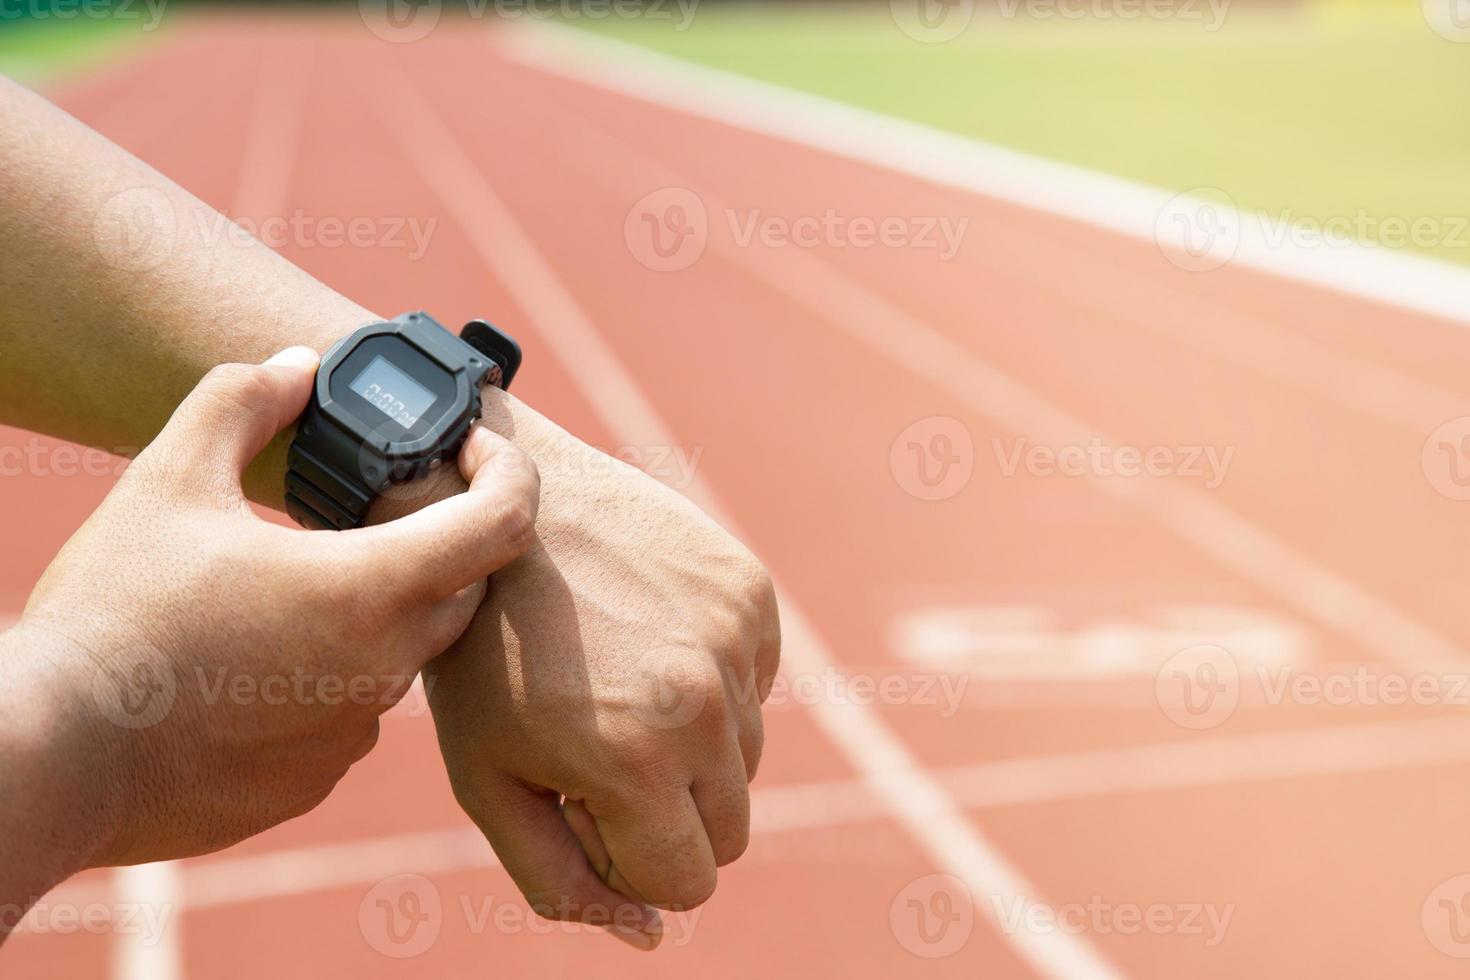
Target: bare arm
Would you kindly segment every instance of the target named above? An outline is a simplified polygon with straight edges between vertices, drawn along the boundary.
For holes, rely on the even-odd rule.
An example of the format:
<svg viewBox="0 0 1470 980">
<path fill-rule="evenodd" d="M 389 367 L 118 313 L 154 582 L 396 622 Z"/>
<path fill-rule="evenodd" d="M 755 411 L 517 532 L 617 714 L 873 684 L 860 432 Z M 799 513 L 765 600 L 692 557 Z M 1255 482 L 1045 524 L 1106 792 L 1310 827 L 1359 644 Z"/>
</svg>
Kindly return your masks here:
<svg viewBox="0 0 1470 980">
<path fill-rule="evenodd" d="M 532 456 L 541 474 L 542 504 L 530 553 L 502 572 L 463 639 L 431 668 L 436 726 L 458 800 L 483 831 L 530 902 L 546 916 L 597 923 L 642 949 L 657 944 L 657 914 L 646 906 L 690 907 L 711 896 L 717 869 L 742 854 L 749 835 L 748 781 L 754 777 L 762 746 L 761 709 L 779 658 L 779 622 L 769 577 L 750 553 L 689 502 L 647 476 L 590 448 L 514 398 L 492 389 L 484 397 L 485 424 Z M 324 348 L 373 316 L 255 242 L 200 234 L 217 216 L 192 196 L 50 105 L 10 83 L 0 87 L 0 419 L 103 448 L 145 445 L 196 381 L 216 362 L 253 361 L 294 343 Z M 289 427 L 246 474 L 245 490 L 257 501 L 279 507 Z M 379 501 L 369 517 L 376 522 L 465 487 L 458 475 L 441 470 L 435 485 L 411 502 Z M 663 696 L 672 685 L 683 709 L 669 718 Z"/>
</svg>

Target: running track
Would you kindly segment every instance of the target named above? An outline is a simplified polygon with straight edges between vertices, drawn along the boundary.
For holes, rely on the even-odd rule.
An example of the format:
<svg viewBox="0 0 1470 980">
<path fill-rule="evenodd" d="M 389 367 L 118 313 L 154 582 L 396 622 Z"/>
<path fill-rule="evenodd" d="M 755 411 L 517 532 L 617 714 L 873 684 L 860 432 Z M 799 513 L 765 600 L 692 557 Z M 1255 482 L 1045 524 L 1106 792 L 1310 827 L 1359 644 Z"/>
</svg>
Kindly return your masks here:
<svg viewBox="0 0 1470 980">
<path fill-rule="evenodd" d="M 117 978 L 562 976 L 582 972 L 659 976 L 1456 976 L 1470 950 L 1470 843 L 1470 719 L 1462 704 L 1397 705 L 1381 682 L 1340 702 L 1270 693 L 1286 668 L 1308 678 L 1441 678 L 1424 671 L 1470 669 L 1466 506 L 1437 492 L 1420 458 L 1429 433 L 1470 408 L 1458 389 L 1470 366 L 1470 334 L 1459 327 L 1229 266 L 1205 275 L 1178 270 L 1154 246 L 618 94 L 530 64 L 484 25 L 442 25 L 422 43 L 384 46 L 352 19 L 285 22 L 195 20 L 140 59 L 52 94 L 70 110 L 231 216 L 438 220 L 420 261 L 393 247 L 332 247 L 300 235 L 281 250 L 326 282 L 387 315 L 420 304 L 448 321 L 490 314 L 523 338 L 529 360 L 518 393 L 591 442 L 638 457 L 717 511 L 768 561 L 785 594 L 788 694 L 777 691 L 755 803 L 755 840 L 706 908 L 671 921 L 663 949 L 643 958 L 604 938 L 525 921 L 514 888 L 453 803 L 422 712 L 396 711 L 378 748 L 318 811 L 221 855 L 176 865 L 83 876 L 51 897 L 52 905 L 106 908 L 135 924 L 138 905 L 170 913 L 160 941 L 143 944 L 128 929 L 18 936 L 4 951 L 5 976 Z M 25 521 L 8 539 L 0 592 L 10 613 L 110 481 L 32 473 L 0 480 L 0 510 Z M 836 215 L 969 220 L 954 258 L 921 247 L 769 246 L 740 237 L 753 213 L 783 219 Z M 1094 446 L 1094 435 L 1118 445 L 1231 450 L 1226 478 L 1070 476 L 1004 464 L 1017 446 Z M 1205 729 L 1184 726 L 1167 657 L 1198 643 L 1230 651 L 1212 676 L 1185 662 L 1186 676 L 1222 683 L 1239 706 Z M 681 271 L 651 270 L 644 212 L 670 232 L 669 200 L 702 207 L 707 248 Z M 405 874 L 425 878 L 441 903 L 420 950 L 387 934 L 377 899 L 399 902 Z M 835 678 L 888 680 L 909 694 L 868 705 Z M 946 460 L 972 475 L 946 500 L 919 499 Z M 33 445 L 33 436 L 6 430 L 4 445 Z M 693 479 L 666 457 L 694 461 Z"/>
</svg>

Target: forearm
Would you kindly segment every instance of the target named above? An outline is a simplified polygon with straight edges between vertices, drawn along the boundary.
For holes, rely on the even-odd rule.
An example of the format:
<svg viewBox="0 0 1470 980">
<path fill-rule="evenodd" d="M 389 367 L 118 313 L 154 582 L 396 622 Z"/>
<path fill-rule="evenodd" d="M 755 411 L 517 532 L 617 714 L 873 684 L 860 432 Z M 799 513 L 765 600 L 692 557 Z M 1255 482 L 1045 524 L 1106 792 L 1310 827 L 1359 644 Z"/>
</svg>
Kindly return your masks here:
<svg viewBox="0 0 1470 980">
<path fill-rule="evenodd" d="M 374 316 L 311 277 L 262 244 L 227 225 L 223 217 L 141 161 L 25 89 L 0 78 L 0 317 L 0 421 L 123 453 L 149 443 L 176 406 L 210 366 L 227 361 L 257 362 L 285 347 L 300 343 L 322 349 Z M 284 438 L 259 462 L 251 490 L 264 503 L 279 504 Z"/>
<path fill-rule="evenodd" d="M 109 802 L 102 788 L 107 785 L 106 767 L 115 766 L 112 734 L 88 720 L 93 715 L 75 700 L 87 693 L 68 689 L 55 665 L 60 652 L 52 648 L 53 640 L 22 625 L 0 635 L 0 943 L 17 926 L 25 911 L 56 884 L 90 865 L 91 859 L 106 842 L 110 825 Z"/>
<path fill-rule="evenodd" d="M 116 452 L 135 450 L 150 442 L 184 396 L 213 365 L 226 362 L 257 362 L 290 345 L 303 344 L 321 351 L 377 315 L 327 287 L 239 229 L 220 233 L 226 219 L 150 167 L 32 93 L 0 77 L 0 240 L 6 249 L 0 265 L 0 421 Z M 510 395 L 485 392 L 485 424 L 531 450 L 558 442 L 560 430 Z M 295 428 L 282 433 L 246 474 L 245 489 L 253 500 L 281 507 L 286 452 Z M 435 476 L 432 488 L 410 504 L 385 502 L 375 507 L 371 518 L 378 521 L 464 487 L 449 467 Z"/>
</svg>

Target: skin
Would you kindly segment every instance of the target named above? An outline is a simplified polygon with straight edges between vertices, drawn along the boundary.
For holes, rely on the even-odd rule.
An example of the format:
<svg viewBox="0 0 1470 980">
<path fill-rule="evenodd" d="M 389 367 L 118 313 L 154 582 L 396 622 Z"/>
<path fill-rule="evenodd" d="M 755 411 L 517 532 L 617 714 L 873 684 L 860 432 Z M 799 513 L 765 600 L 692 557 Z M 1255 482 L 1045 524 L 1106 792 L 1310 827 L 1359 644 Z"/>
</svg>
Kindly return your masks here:
<svg viewBox="0 0 1470 980">
<path fill-rule="evenodd" d="M 658 945 L 658 908 L 690 908 L 709 898 L 720 866 L 739 858 L 749 837 L 749 795 L 762 747 L 761 705 L 774 679 L 781 642 L 770 578 L 756 558 L 693 505 L 650 477 L 589 447 L 510 394 L 486 388 L 483 426 L 519 446 L 539 470 L 542 493 L 536 531 L 525 556 L 498 575 L 463 638 L 426 668 L 440 744 L 457 797 L 536 910 L 546 917 L 596 923 L 641 949 Z M 377 316 L 322 285 L 261 244 L 232 235 L 202 236 L 219 217 L 182 189 L 26 90 L 0 81 L 0 239 L 11 245 L 0 268 L 0 419 L 112 451 L 149 443 L 184 395 L 213 364 L 255 360 L 293 343 L 319 350 Z M 390 520 L 465 489 L 460 474 L 442 472 L 376 503 L 370 521 Z M 246 470 L 242 484 L 250 499 L 279 508 L 289 427 Z"/>
<path fill-rule="evenodd" d="M 15 628 L 0 638 L 6 670 L 0 680 L 0 735 L 7 750 L 0 758 L 0 798 L 20 804 L 0 808 L 0 896 L 6 909 L 19 908 L 77 869 L 184 857 L 220 849 L 313 808 L 377 741 L 379 715 L 400 700 L 423 665 L 461 635 L 486 593 L 486 576 L 522 556 L 533 539 L 539 483 L 534 466 L 512 443 L 479 428 L 459 456 L 470 490 L 390 524 L 322 537 L 264 522 L 248 506 L 241 487 L 242 468 L 306 405 L 317 361 L 315 351 L 297 347 L 260 366 L 228 365 L 210 372 L 45 571 Z M 264 686 L 299 673 L 313 682 L 301 696 Z"/>
</svg>

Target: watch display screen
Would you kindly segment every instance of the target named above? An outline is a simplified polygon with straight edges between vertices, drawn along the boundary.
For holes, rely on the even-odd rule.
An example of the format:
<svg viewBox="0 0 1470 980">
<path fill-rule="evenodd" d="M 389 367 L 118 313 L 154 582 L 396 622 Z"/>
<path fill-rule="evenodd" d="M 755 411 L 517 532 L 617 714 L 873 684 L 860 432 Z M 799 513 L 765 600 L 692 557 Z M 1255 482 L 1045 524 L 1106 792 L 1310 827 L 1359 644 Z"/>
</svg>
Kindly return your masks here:
<svg viewBox="0 0 1470 980">
<path fill-rule="evenodd" d="M 366 368 L 350 383 L 349 388 L 389 418 L 405 428 L 412 428 L 436 400 L 435 394 L 412 378 L 382 355 L 373 358 Z"/>
</svg>

